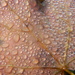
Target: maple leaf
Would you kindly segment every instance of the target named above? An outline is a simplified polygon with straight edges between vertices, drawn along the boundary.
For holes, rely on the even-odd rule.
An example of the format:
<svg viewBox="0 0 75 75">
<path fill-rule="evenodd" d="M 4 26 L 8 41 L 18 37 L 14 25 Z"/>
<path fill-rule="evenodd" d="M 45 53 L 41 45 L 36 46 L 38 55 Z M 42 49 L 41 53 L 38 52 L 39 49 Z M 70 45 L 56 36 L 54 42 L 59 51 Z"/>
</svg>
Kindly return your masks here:
<svg viewBox="0 0 75 75">
<path fill-rule="evenodd" d="M 0 74 L 3 75 L 61 75 L 59 74 L 66 75 L 75 75 L 75 46 L 74 48 L 75 44 L 75 1 L 73 0 L 34 0 L 0 0 Z"/>
</svg>

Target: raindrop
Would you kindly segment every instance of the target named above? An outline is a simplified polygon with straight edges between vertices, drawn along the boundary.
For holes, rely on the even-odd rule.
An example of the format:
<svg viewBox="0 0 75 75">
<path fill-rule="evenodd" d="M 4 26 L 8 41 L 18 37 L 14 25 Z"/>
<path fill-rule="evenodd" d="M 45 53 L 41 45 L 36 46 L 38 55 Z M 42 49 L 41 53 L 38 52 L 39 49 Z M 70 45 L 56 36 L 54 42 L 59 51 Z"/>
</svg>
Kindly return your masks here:
<svg viewBox="0 0 75 75">
<path fill-rule="evenodd" d="M 18 0 L 14 0 L 17 5 L 19 2 Z"/>
<path fill-rule="evenodd" d="M 7 6 L 7 2 L 6 2 L 3 0 L 2 2 L 1 0 L 1 4 L 4 8 L 4 6 Z"/>
<path fill-rule="evenodd" d="M 45 44 L 50 44 L 50 41 L 46 39 L 45 41 L 44 39 Z"/>
<path fill-rule="evenodd" d="M 9 73 L 12 71 L 13 67 L 6 67 L 6 72 Z"/>
<path fill-rule="evenodd" d="M 34 58 L 33 61 L 34 64 L 38 64 L 39 63 L 38 59 Z"/>
<path fill-rule="evenodd" d="M 16 34 L 13 39 L 14 39 L 15 42 L 18 42 L 20 39 L 20 35 L 18 34 Z"/>
<path fill-rule="evenodd" d="M 3 45 L 2 43 L 2 47 L 6 48 L 10 45 L 8 43 L 4 43 Z"/>
<path fill-rule="evenodd" d="M 23 73 L 24 70 L 20 68 L 18 69 L 18 73 L 21 73 L 19 74 Z"/>
</svg>

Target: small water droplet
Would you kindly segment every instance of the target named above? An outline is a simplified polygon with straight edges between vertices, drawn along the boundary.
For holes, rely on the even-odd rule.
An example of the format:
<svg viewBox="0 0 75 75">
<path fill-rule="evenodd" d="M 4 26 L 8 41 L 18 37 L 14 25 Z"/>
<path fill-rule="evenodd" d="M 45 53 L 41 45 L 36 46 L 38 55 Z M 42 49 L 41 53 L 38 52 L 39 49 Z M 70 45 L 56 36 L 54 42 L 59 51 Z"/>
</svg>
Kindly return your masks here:
<svg viewBox="0 0 75 75">
<path fill-rule="evenodd" d="M 16 15 L 15 14 L 15 19 L 19 19 L 20 18 Z"/>
<path fill-rule="evenodd" d="M 20 35 L 18 34 L 16 34 L 13 39 L 14 39 L 15 42 L 18 42 L 20 39 Z"/>
<path fill-rule="evenodd" d="M 24 69 L 19 68 L 18 71 L 18 73 L 21 73 L 19 74 L 23 73 Z"/>
<path fill-rule="evenodd" d="M 33 61 L 34 64 L 38 64 L 39 63 L 38 59 L 34 58 Z"/>
<path fill-rule="evenodd" d="M 13 26 L 12 22 L 11 24 L 9 24 L 7 25 L 10 30 Z"/>
<path fill-rule="evenodd" d="M 32 50 L 32 47 L 30 45 L 29 50 Z"/>
<path fill-rule="evenodd" d="M 44 38 L 48 38 L 49 36 L 46 34 L 44 34 Z"/>
<path fill-rule="evenodd" d="M 43 29 L 43 26 L 41 25 L 39 25 L 39 29 Z"/>
<path fill-rule="evenodd" d="M 42 58 L 43 61 L 47 60 L 45 59 L 47 58 Z"/>
<path fill-rule="evenodd" d="M 18 53 L 17 50 L 13 50 L 12 53 L 14 55 L 16 55 Z"/>
<path fill-rule="evenodd" d="M 41 75 L 43 73 L 45 72 L 42 70 L 40 70 Z"/>
<path fill-rule="evenodd" d="M 25 60 L 27 57 L 26 55 L 23 56 Z"/>
<path fill-rule="evenodd" d="M 70 12 L 69 15 L 70 16 L 73 14 Z"/>
<path fill-rule="evenodd" d="M 15 59 L 20 60 L 20 57 L 19 56 Z"/>
<path fill-rule="evenodd" d="M 29 3 L 30 2 L 26 1 L 26 5 L 29 5 Z"/>
<path fill-rule="evenodd" d="M 14 0 L 17 5 L 19 2 L 18 0 Z"/>
<path fill-rule="evenodd" d="M 2 60 L 6 57 L 4 55 L 1 55 L 0 57 Z"/>
<path fill-rule="evenodd" d="M 24 42 L 25 40 L 25 38 L 21 38 L 21 41 Z"/>
</svg>

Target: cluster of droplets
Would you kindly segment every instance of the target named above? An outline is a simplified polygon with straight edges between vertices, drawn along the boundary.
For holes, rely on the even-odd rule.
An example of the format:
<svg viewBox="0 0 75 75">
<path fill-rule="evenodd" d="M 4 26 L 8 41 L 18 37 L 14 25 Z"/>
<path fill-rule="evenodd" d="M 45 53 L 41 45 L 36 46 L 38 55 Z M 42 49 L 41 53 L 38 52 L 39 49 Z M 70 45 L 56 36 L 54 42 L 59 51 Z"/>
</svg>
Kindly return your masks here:
<svg viewBox="0 0 75 75">
<path fill-rule="evenodd" d="M 2 26 L 0 34 L 0 54 L 0 64 L 3 66 L 0 66 L 0 69 L 1 71 L 4 67 L 4 72 L 7 74 L 22 74 L 29 75 L 30 73 L 36 75 L 39 71 L 39 75 L 43 74 L 44 75 L 50 75 L 51 73 L 49 69 L 48 71 L 46 70 L 44 71 L 43 69 L 39 70 L 39 68 L 35 72 L 35 70 L 32 71 L 31 69 L 29 72 L 25 69 L 32 68 L 30 69 L 35 68 L 36 70 L 36 66 L 42 68 L 40 67 L 42 66 L 49 66 L 56 67 L 57 64 L 56 63 L 55 59 L 56 58 L 57 60 L 58 58 L 59 62 L 63 62 L 62 58 L 64 58 L 65 48 L 64 46 L 67 41 L 67 39 L 66 41 L 68 33 L 67 30 L 68 26 L 66 20 L 68 19 L 66 15 L 66 11 L 65 7 L 64 7 L 66 3 L 62 0 L 54 1 L 56 0 L 47 0 L 48 4 L 45 8 L 48 8 L 42 12 L 38 10 L 39 11 L 34 11 L 34 10 L 29 3 L 29 0 L 21 0 L 19 3 L 19 0 L 3 0 L 1 1 L 0 2 L 0 10 L 1 8 L 0 17 L 0 25 Z M 75 52 L 68 51 L 70 52 L 68 56 L 71 57 L 71 56 L 75 56 Z M 68 12 L 69 16 L 72 16 L 72 14 L 70 11 Z M 74 23 L 74 19 L 72 22 L 72 26 Z M 73 29 L 71 26 L 71 31 L 72 33 Z M 51 53 L 54 56 L 56 57 L 54 58 L 54 57 L 51 56 Z M 0 75 L 2 75 L 2 72 L 0 71 Z M 2 45 L 1 43 L 2 40 Z"/>
</svg>

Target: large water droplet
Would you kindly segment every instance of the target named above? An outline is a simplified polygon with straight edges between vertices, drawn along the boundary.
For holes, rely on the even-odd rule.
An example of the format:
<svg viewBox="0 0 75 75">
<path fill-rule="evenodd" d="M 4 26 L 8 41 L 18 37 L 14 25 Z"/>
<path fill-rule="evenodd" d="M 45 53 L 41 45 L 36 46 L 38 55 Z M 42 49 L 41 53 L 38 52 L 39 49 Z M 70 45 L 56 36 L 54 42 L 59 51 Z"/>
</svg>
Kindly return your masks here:
<svg viewBox="0 0 75 75">
<path fill-rule="evenodd" d="M 3 0 L 1 1 L 1 5 L 4 6 L 2 7 L 7 6 L 7 2 Z"/>
<path fill-rule="evenodd" d="M 13 68 L 14 67 L 6 67 L 6 71 L 7 73 L 11 73 L 11 72 Z"/>
<path fill-rule="evenodd" d="M 20 2 L 18 0 L 14 0 L 16 5 L 17 4 Z"/>
<path fill-rule="evenodd" d="M 5 43 L 1 46 L 5 48 L 9 46 L 9 44 L 7 43 Z"/>
<path fill-rule="evenodd" d="M 16 34 L 13 39 L 14 39 L 15 42 L 18 42 L 20 39 L 20 35 L 18 34 Z"/>
</svg>

